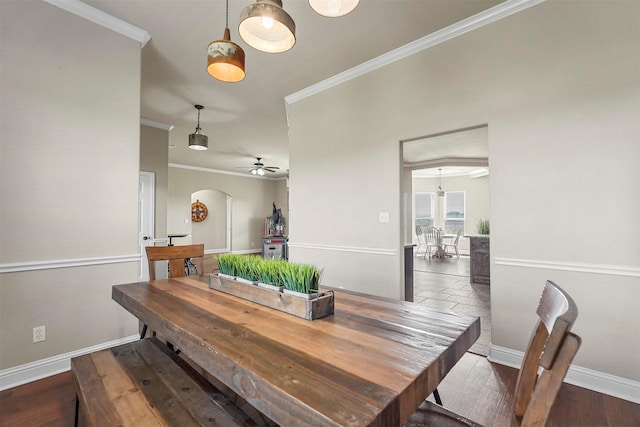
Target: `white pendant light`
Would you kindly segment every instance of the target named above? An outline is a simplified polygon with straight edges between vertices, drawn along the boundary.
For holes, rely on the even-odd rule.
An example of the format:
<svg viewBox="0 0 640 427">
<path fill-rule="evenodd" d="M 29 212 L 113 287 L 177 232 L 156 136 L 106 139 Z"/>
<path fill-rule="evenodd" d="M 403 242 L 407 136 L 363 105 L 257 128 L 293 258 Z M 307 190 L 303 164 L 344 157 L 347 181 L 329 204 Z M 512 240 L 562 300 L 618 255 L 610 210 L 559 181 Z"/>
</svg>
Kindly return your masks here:
<svg viewBox="0 0 640 427">
<path fill-rule="evenodd" d="M 194 133 L 189 135 L 189 148 L 196 150 L 207 150 L 208 146 L 208 136 L 204 135 L 200 127 L 199 122 L 200 116 L 200 112 L 204 107 L 201 105 L 193 105 L 198 111 L 198 117 L 197 126 Z"/>
<path fill-rule="evenodd" d="M 223 39 L 214 41 L 209 44 L 208 49 L 207 70 L 208 74 L 217 79 L 226 82 L 237 82 L 245 79 L 245 53 L 241 47 L 230 40 L 230 32 L 228 26 L 228 0 L 226 1 L 226 24 Z"/>
<path fill-rule="evenodd" d="M 359 3 L 359 0 L 309 0 L 310 7 L 317 13 L 326 17 L 338 17 L 346 15 L 355 9 Z"/>
<path fill-rule="evenodd" d="M 439 185 L 437 193 L 438 198 L 439 197 L 444 197 L 445 195 L 445 193 L 443 189 L 442 190 L 441 179 L 441 173 L 442 169 L 440 168 L 438 169 L 439 173 Z"/>
<path fill-rule="evenodd" d="M 239 33 L 243 40 L 252 47 L 258 50 L 269 53 L 279 53 L 284 52 L 292 48 L 295 43 L 295 24 L 293 20 L 283 9 L 281 0 L 256 0 L 256 2 L 246 7 L 242 12 L 240 16 Z"/>
</svg>

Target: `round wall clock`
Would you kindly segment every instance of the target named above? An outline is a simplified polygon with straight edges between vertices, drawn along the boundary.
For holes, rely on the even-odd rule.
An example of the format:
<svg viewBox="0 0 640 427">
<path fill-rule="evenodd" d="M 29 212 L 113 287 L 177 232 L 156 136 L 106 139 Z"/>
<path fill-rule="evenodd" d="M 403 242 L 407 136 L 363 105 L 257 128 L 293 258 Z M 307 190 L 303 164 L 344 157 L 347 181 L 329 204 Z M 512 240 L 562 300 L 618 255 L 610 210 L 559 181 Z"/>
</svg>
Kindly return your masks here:
<svg viewBox="0 0 640 427">
<path fill-rule="evenodd" d="M 208 210 L 205 204 L 197 200 L 196 202 L 192 203 L 191 208 L 192 222 L 200 222 L 207 218 Z"/>
</svg>

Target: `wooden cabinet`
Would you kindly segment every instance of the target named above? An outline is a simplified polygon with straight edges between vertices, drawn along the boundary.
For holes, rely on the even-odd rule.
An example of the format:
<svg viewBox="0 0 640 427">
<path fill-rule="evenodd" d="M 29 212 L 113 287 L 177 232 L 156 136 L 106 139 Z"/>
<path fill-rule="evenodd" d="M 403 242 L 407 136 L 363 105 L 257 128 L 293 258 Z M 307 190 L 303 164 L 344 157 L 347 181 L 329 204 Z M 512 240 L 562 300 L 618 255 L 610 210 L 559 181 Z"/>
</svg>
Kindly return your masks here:
<svg viewBox="0 0 640 427">
<path fill-rule="evenodd" d="M 490 240 L 489 236 L 469 236 L 470 242 L 470 283 L 490 285 Z"/>
<path fill-rule="evenodd" d="M 404 293 L 404 301 L 414 302 L 414 259 L 413 261 L 414 253 L 414 249 L 417 245 L 413 244 L 409 244 L 404 246 L 404 286 L 405 284 Z"/>
</svg>

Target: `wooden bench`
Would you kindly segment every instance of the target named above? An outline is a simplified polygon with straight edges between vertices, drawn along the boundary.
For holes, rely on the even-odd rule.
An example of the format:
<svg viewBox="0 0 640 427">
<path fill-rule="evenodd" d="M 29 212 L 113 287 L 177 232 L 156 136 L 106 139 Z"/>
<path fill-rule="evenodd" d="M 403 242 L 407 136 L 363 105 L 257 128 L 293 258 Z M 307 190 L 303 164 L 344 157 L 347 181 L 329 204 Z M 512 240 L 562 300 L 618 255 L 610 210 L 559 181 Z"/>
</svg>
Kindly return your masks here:
<svg viewBox="0 0 640 427">
<path fill-rule="evenodd" d="M 227 426 L 269 426 L 274 424 L 254 409 L 249 415 L 246 411 L 248 404 L 236 395 L 223 394 L 187 363 L 157 339 L 150 338 L 81 356 L 71 359 L 71 370 L 77 394 L 75 426 L 78 426 L 78 417 L 81 412 L 86 425 L 93 426 Z"/>
</svg>

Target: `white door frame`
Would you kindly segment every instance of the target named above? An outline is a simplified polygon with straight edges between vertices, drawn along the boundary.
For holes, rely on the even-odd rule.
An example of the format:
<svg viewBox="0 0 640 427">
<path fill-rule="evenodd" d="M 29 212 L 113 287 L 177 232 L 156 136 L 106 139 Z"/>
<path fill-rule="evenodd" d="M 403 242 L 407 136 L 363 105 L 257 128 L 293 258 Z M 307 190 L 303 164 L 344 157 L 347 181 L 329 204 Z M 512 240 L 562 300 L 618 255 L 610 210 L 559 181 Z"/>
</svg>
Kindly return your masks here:
<svg viewBox="0 0 640 427">
<path fill-rule="evenodd" d="M 140 255 L 140 261 L 138 269 L 138 280 L 143 281 L 149 280 L 148 262 L 145 247 L 154 245 L 155 227 L 154 223 L 155 213 L 155 173 L 151 172 L 139 171 L 139 209 L 138 236 Z"/>
</svg>

